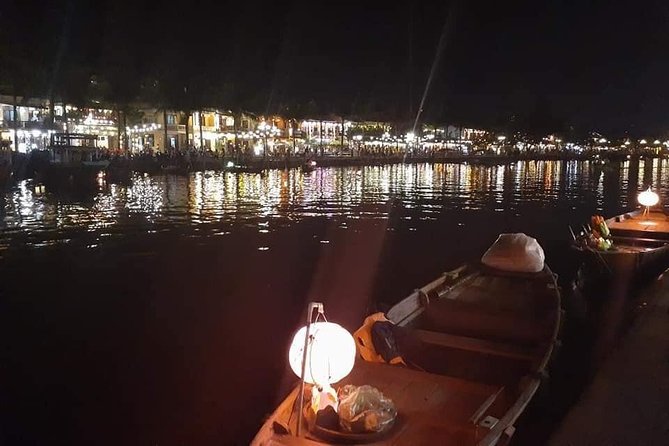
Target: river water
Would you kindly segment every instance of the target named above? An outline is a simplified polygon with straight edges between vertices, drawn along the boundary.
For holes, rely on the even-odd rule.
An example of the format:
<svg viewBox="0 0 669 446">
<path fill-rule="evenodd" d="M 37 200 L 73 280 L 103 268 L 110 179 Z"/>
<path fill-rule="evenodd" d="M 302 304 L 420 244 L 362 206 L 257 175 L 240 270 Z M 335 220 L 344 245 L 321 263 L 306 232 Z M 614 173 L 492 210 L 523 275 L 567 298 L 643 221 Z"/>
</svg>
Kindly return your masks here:
<svg viewBox="0 0 669 446">
<path fill-rule="evenodd" d="M 285 394 L 295 379 L 287 366 L 286 354 L 290 337 L 300 323 L 307 301 L 324 301 L 327 317 L 353 330 L 368 312 L 386 307 L 441 273 L 466 261 L 475 261 L 501 232 L 524 232 L 537 238 L 546 250 L 547 261 L 566 283 L 574 273 L 576 260 L 568 248 L 569 225 L 576 228 L 594 213 L 612 215 L 636 207 L 636 193 L 651 184 L 665 203 L 669 197 L 669 162 L 658 159 L 599 165 L 585 161 L 526 161 L 506 165 L 422 164 L 317 169 L 306 174 L 297 169 L 260 174 L 199 172 L 184 176 L 134 175 L 127 184 L 108 184 L 103 177 L 88 190 L 46 190 L 26 180 L 0 198 L 0 324 L 1 328 L 0 435 L 3 444 L 247 444 L 264 417 Z M 568 343 L 578 344 L 585 331 L 577 326 L 565 348 L 566 364 L 556 379 L 560 392 L 571 397 L 534 409 L 536 414 L 519 427 L 518 445 L 543 440 L 579 392 L 574 376 L 581 374 L 585 351 Z M 577 313 L 570 320 L 583 320 L 578 304 L 571 311 Z"/>
</svg>

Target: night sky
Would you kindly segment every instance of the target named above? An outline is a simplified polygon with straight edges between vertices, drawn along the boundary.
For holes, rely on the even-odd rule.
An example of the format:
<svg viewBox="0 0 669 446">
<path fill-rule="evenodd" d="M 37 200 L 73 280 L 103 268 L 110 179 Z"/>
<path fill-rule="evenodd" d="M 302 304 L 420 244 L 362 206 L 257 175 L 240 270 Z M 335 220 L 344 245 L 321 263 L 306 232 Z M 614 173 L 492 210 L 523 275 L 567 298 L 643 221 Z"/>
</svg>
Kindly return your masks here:
<svg viewBox="0 0 669 446">
<path fill-rule="evenodd" d="M 95 72 L 110 83 L 109 97 L 122 101 L 141 94 L 148 98 L 147 86 L 159 81 L 162 102 L 192 106 L 205 105 L 249 109 L 254 111 L 321 114 L 338 113 L 349 116 L 401 120 L 415 116 L 441 35 L 445 32 L 443 49 L 423 115 L 424 120 L 490 127 L 531 126 L 538 122 L 561 131 L 570 128 L 594 130 L 613 135 L 669 135 L 669 114 L 665 113 L 669 87 L 669 1 L 494 1 L 386 2 L 382 3 L 291 1 L 262 2 L 244 1 L 197 1 L 167 2 L 139 0 L 128 2 L 116 0 L 66 1 L 4 0 L 1 12 L 2 90 L 11 91 L 13 82 L 35 92 L 50 91 L 74 97 L 86 89 L 79 85 Z"/>
</svg>

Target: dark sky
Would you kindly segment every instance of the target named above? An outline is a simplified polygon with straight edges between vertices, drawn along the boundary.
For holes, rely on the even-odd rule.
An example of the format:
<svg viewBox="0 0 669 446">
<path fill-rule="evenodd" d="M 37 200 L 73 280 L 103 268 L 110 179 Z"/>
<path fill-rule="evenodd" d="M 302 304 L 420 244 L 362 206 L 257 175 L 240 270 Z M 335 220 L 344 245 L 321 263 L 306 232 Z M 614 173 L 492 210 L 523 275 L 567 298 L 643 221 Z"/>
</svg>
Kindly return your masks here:
<svg viewBox="0 0 669 446">
<path fill-rule="evenodd" d="M 154 77 L 173 90 L 186 87 L 191 100 L 219 105 L 235 105 L 262 112 L 311 103 L 309 110 L 407 118 L 417 110 L 443 29 L 445 42 L 425 108 L 424 119 L 478 125 L 498 125 L 538 113 L 557 122 L 609 133 L 630 134 L 669 132 L 669 116 L 665 111 L 669 96 L 669 1 L 525 1 L 355 2 L 277 1 L 269 3 L 250 1 L 175 1 L 65 0 L 59 1 L 3 0 L 2 19 L 2 52 L 18 52 L 43 68 L 43 82 L 52 81 L 56 65 L 62 78 L 79 68 L 105 73 L 120 93 L 134 94 L 133 87 Z"/>
</svg>

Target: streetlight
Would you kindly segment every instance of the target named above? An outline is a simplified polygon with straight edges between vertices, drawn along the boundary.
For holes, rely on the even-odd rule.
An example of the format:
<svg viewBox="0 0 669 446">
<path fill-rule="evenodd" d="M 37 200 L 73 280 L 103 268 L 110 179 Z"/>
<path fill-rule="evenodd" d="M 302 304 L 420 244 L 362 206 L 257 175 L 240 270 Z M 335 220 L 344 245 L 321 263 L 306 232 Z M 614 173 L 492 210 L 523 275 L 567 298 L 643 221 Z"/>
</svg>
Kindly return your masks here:
<svg viewBox="0 0 669 446">
<path fill-rule="evenodd" d="M 497 138 L 498 142 L 499 142 L 499 146 L 497 149 L 497 155 L 499 155 L 501 150 L 501 146 L 503 146 L 504 142 L 507 138 L 507 137 L 503 135 L 499 135 Z"/>
<path fill-rule="evenodd" d="M 267 144 L 267 137 L 269 126 L 265 121 L 262 121 L 258 126 L 258 130 L 260 134 L 263 138 L 263 158 L 266 158 Z"/>
<path fill-rule="evenodd" d="M 407 148 L 411 148 L 414 149 L 417 138 L 414 132 L 410 132 L 406 133 L 405 138 L 407 144 Z"/>
<path fill-rule="evenodd" d="M 280 131 L 273 125 L 268 124 L 267 122 L 263 121 L 258 126 L 258 132 L 261 137 L 263 137 L 263 158 L 266 158 L 267 146 L 267 140 L 268 136 L 274 137 L 278 135 Z"/>
</svg>

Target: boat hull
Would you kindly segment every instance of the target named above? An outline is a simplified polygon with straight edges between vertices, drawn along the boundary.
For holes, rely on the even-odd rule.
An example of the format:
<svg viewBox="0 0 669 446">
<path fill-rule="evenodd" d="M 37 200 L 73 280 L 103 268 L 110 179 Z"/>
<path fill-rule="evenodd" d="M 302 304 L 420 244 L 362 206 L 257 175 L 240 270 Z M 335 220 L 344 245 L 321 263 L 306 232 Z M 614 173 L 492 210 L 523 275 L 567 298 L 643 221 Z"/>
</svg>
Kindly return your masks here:
<svg viewBox="0 0 669 446">
<path fill-rule="evenodd" d="M 84 188 L 96 187 L 101 176 L 104 175 L 105 168 L 96 166 L 86 166 L 81 164 L 75 165 L 70 165 L 50 164 L 40 171 L 37 172 L 36 179 L 37 181 L 46 185 L 51 188 L 56 188 L 70 186 L 74 186 Z"/>
</svg>

